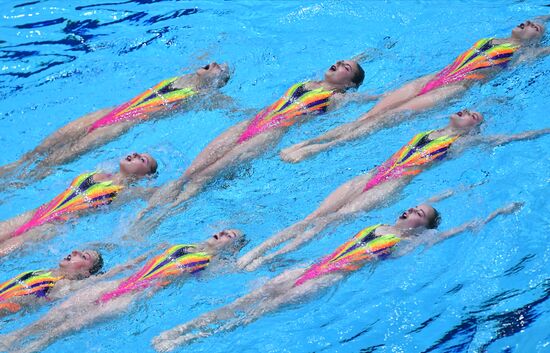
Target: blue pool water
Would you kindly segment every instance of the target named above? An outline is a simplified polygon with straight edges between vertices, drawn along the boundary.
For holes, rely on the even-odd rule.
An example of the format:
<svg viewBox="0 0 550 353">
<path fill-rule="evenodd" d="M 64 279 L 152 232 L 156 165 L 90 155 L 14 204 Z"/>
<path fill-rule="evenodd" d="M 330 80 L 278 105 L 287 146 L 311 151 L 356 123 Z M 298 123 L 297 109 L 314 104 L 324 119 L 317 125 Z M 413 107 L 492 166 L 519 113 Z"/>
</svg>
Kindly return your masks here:
<svg viewBox="0 0 550 353">
<path fill-rule="evenodd" d="M 318 78 L 331 63 L 367 50 L 366 77 L 361 92 L 382 93 L 412 79 L 440 69 L 480 37 L 506 35 L 519 22 L 550 11 L 544 2 L 498 1 L 411 2 L 321 1 L 166 1 L 154 0 L 104 1 L 48 1 L 0 0 L 0 165 L 12 162 L 54 131 L 83 114 L 123 102 L 162 79 L 180 74 L 209 60 L 228 61 L 234 74 L 222 93 L 234 97 L 242 111 L 256 110 L 272 102 L 296 81 Z M 550 352 L 550 225 L 549 221 L 550 137 L 492 149 L 474 148 L 457 159 L 447 161 L 414 179 L 394 204 L 328 230 L 323 237 L 287 257 L 277 266 L 265 267 L 253 273 L 237 273 L 211 278 L 200 278 L 170 286 L 150 299 L 136 302 L 127 313 L 54 342 L 45 352 L 76 350 L 102 352 L 153 351 L 149 341 L 160 332 L 234 300 L 283 270 L 325 255 L 364 226 L 393 220 L 401 211 L 447 189 L 483 182 L 436 205 L 443 215 L 442 229 L 453 227 L 516 200 L 527 203 L 520 213 L 496 220 L 478 232 L 468 232 L 433 247 L 359 271 L 333 289 L 261 319 L 245 327 L 183 347 L 180 351 L 207 352 L 482 352 Z M 449 114 L 463 107 L 474 107 L 486 115 L 482 134 L 507 134 L 548 127 L 550 58 L 509 70 L 487 85 L 475 88 L 446 107 L 423 114 L 419 118 L 327 152 L 295 166 L 279 161 L 278 150 L 350 120 L 368 110 L 371 105 L 353 105 L 293 128 L 273 151 L 220 180 L 198 197 L 186 211 L 164 222 L 153 235 L 136 243 L 120 237 L 129 220 L 144 203 L 138 201 L 116 210 L 92 215 L 62 227 L 62 235 L 50 241 L 31 245 L 0 262 L 0 281 L 28 269 L 51 267 L 71 249 L 100 244 L 105 250 L 106 266 L 114 266 L 149 250 L 161 242 L 178 243 L 198 242 L 224 227 L 242 228 L 250 239 L 246 251 L 279 230 L 307 216 L 335 187 L 379 164 L 416 132 L 443 126 Z M 118 139 L 58 169 L 48 178 L 23 189 L 10 188 L 0 194 L 0 220 L 6 219 L 50 200 L 79 172 L 101 168 L 113 169 L 119 157 L 130 151 L 149 151 L 160 159 L 160 176 L 151 183 L 157 186 L 180 175 L 203 147 L 222 131 L 249 116 L 242 113 L 216 110 L 184 113 L 165 120 L 144 123 Z M 0 335 L 39 319 L 53 304 L 23 317 L 15 315 L 0 322 Z"/>
</svg>

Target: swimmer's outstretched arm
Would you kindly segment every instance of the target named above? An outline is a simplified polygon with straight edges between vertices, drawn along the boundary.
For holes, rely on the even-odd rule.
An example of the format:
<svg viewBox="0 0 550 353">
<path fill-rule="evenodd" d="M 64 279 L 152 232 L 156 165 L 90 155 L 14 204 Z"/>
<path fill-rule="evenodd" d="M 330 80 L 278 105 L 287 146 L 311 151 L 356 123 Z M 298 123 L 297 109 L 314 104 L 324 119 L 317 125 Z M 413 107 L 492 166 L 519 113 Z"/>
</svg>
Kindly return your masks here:
<svg viewBox="0 0 550 353">
<path fill-rule="evenodd" d="M 520 202 L 513 202 L 509 204 L 496 210 L 489 215 L 484 219 L 479 219 L 470 221 L 459 226 L 451 229 L 447 231 L 442 232 L 436 235 L 430 239 L 430 244 L 434 244 L 442 241 L 449 238 L 466 231 L 475 230 L 479 229 L 500 215 L 504 215 L 513 213 L 517 211 L 522 207 L 524 203 Z"/>
<path fill-rule="evenodd" d="M 520 54 L 519 58 L 515 62 L 516 64 L 523 63 L 527 61 L 534 60 L 544 56 L 550 55 L 550 47 L 546 46 L 547 47 L 540 47 L 532 48 L 528 49 Z"/>
<path fill-rule="evenodd" d="M 501 146 L 512 142 L 519 141 L 536 139 L 540 137 L 544 136 L 550 133 L 550 128 L 545 128 L 543 129 L 526 131 L 524 132 L 512 135 L 499 135 L 486 137 L 482 143 L 488 144 L 492 146 Z"/>
<path fill-rule="evenodd" d="M 477 136 L 470 138 L 466 140 L 462 143 L 457 143 L 453 150 L 453 154 L 457 155 L 461 153 L 466 149 L 473 146 L 480 145 L 485 145 L 491 147 L 503 146 L 509 143 L 519 141 L 536 139 L 540 137 L 544 136 L 550 133 L 550 128 L 545 128 L 543 129 L 526 131 L 521 133 L 510 135 Z"/>
</svg>

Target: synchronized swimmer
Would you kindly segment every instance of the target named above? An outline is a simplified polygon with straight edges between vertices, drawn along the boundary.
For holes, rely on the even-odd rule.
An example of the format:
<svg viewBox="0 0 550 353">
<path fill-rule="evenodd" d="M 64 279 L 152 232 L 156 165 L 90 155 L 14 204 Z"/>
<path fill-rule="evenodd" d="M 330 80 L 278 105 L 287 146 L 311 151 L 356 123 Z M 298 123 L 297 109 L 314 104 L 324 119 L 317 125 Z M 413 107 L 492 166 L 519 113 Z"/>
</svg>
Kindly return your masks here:
<svg viewBox="0 0 550 353">
<path fill-rule="evenodd" d="M 126 201 L 138 197 L 147 198 L 151 190 L 144 189 L 141 193 L 137 190 L 128 190 L 137 179 L 157 173 L 157 162 L 152 156 L 146 153 L 132 153 L 119 161 L 119 172 L 114 174 L 108 174 L 96 172 L 84 173 L 75 178 L 69 187 L 51 201 L 41 206 L 36 210 L 30 211 L 0 223 L 0 256 L 6 255 L 19 247 L 28 240 L 47 237 L 55 234 L 58 223 L 88 211 L 92 211 L 101 206 L 107 205 L 117 198 L 124 196 L 122 200 Z"/>
<path fill-rule="evenodd" d="M 397 220 L 394 225 L 377 224 L 363 229 L 332 253 L 306 268 L 299 268 L 285 271 L 259 288 L 227 305 L 162 333 L 152 341 L 156 351 L 164 352 L 172 350 L 178 346 L 225 331 L 229 331 L 248 324 L 286 305 L 303 301 L 312 295 L 341 281 L 350 274 L 360 269 L 366 264 L 382 259 L 401 256 L 422 245 L 432 245 L 465 231 L 479 228 L 499 215 L 512 213 L 522 205 L 513 203 L 495 211 L 485 219 L 472 221 L 447 231 L 436 234 L 424 230 L 436 228 L 439 222 L 439 214 L 431 205 L 424 204 L 405 211 Z"/>
<path fill-rule="evenodd" d="M 384 95 L 372 109 L 355 121 L 336 128 L 320 136 L 289 147 L 281 151 L 282 159 L 289 162 L 297 162 L 350 140 L 356 139 L 369 134 L 381 128 L 397 124 L 411 117 L 413 112 L 419 112 L 443 103 L 463 93 L 476 82 L 484 82 L 493 77 L 511 64 L 517 64 L 531 59 L 550 54 L 550 47 L 539 47 L 545 30 L 543 24 L 527 21 L 514 28 L 509 38 L 486 38 L 479 40 L 469 49 L 457 57 L 454 62 L 436 74 L 430 74 L 412 81 L 397 89 Z"/>
<path fill-rule="evenodd" d="M 276 257 L 294 250 L 311 240 L 329 225 L 333 223 L 356 214 L 361 211 L 365 212 L 387 205 L 399 191 L 412 181 L 413 177 L 450 154 L 457 156 L 466 148 L 481 144 L 486 144 L 490 146 L 500 146 L 516 141 L 532 139 L 550 133 L 550 128 L 526 132 L 508 136 L 494 136 L 484 137 L 471 135 L 483 119 L 482 115 L 478 112 L 463 110 L 451 116 L 449 124 L 444 129 L 426 131 L 416 135 L 404 146 L 381 165 L 368 173 L 357 177 L 339 187 L 326 198 L 317 209 L 304 219 L 276 234 L 244 255 L 238 262 L 240 267 L 252 270 Z M 267 251 L 286 242 L 290 242 L 272 254 L 264 255 Z"/>
<path fill-rule="evenodd" d="M 132 127 L 146 120 L 157 119 L 169 116 L 184 109 L 192 109 L 195 102 L 200 102 L 200 98 L 214 99 L 219 94 L 217 90 L 225 85 L 229 78 L 229 70 L 227 64 L 219 65 L 213 62 L 198 69 L 193 73 L 164 80 L 153 87 L 117 107 L 103 109 L 86 115 L 71 122 L 51 135 L 32 151 L 24 155 L 17 161 L 6 166 L 0 167 L 0 176 L 12 176 L 15 172 L 23 182 L 39 180 L 46 177 L 52 172 L 52 168 L 72 161 L 81 155 L 110 141 L 125 133 Z M 24 170 L 27 166 L 32 170 Z"/>
<path fill-rule="evenodd" d="M 500 146 L 516 141 L 534 139 L 550 133 L 550 128 L 528 131 L 512 135 L 480 136 L 478 127 L 483 121 L 482 113 L 464 110 L 451 115 L 447 127 L 420 132 L 378 167 L 341 185 L 324 200 L 317 209 L 298 222 L 264 241 L 233 263 L 235 257 L 246 244 L 243 232 L 232 229 L 221 231 L 202 243 L 174 245 L 150 259 L 138 270 L 124 279 L 104 281 L 146 260 L 147 254 L 102 274 L 103 258 L 96 250 L 73 251 L 61 261 L 56 269 L 26 271 L 0 284 L 0 317 L 56 299 L 67 298 L 34 323 L 0 337 L 0 350 L 24 352 L 40 350 L 56 339 L 127 310 L 136 299 L 155 292 L 174 281 L 199 273 L 214 275 L 233 270 L 252 270 L 311 241 L 330 225 L 357 214 L 386 206 L 415 176 L 443 159 L 460 155 L 466 148 L 479 145 Z M 368 102 L 379 97 L 349 92 L 363 84 L 365 73 L 356 60 L 342 60 L 329 67 L 321 81 L 307 81 L 294 84 L 277 100 L 251 118 L 230 127 L 202 150 L 180 178 L 156 189 L 135 187 L 135 181 L 157 173 L 157 161 L 148 153 L 133 153 L 121 159 L 118 173 L 91 172 L 78 175 L 66 190 L 39 208 L 0 223 L 0 257 L 10 253 L 28 241 L 53 236 L 61 222 L 104 206 L 138 197 L 149 203 L 130 227 L 130 233 L 147 234 L 165 218 L 181 211 L 182 206 L 226 170 L 257 158 L 276 144 L 291 127 L 313 116 L 337 109 L 351 101 Z M 377 224 L 365 228 L 328 255 L 309 266 L 286 270 L 260 287 L 230 304 L 162 333 L 152 341 L 156 350 L 163 351 L 248 324 L 291 303 L 301 301 L 341 281 L 367 264 L 404 255 L 421 246 L 430 246 L 463 232 L 483 226 L 498 216 L 515 212 L 522 204 L 517 202 L 498 209 L 483 219 L 475 220 L 441 233 L 434 232 L 440 221 L 439 212 L 426 203 L 404 211 L 393 225 Z M 482 38 L 440 72 L 419 78 L 387 94 L 368 112 L 358 119 L 317 137 L 282 150 L 281 157 L 288 162 L 297 162 L 332 147 L 411 117 L 413 113 L 429 109 L 463 93 L 476 82 L 487 81 L 508 66 L 550 53 L 550 47 L 539 46 L 545 30 L 541 23 L 526 21 L 513 29 L 509 38 Z M 189 74 L 165 80 L 117 107 L 104 109 L 86 115 L 61 128 L 16 162 L 0 167 L 0 177 L 18 177 L 25 183 L 45 178 L 58 166 L 116 138 L 143 121 L 162 118 L 192 107 L 202 98 L 214 103 L 229 78 L 229 66 L 213 62 Z"/>
<path fill-rule="evenodd" d="M 45 270 L 36 270 L 26 271 L 7 281 L 0 283 L 0 317 L 19 311 L 24 306 L 37 305 L 37 301 L 48 299 L 49 300 L 62 298 L 64 293 L 69 289 L 74 290 L 73 281 L 85 279 L 98 273 L 103 266 L 103 259 L 99 252 L 92 250 L 84 250 L 82 251 L 74 250 L 61 261 L 57 269 Z"/>
<path fill-rule="evenodd" d="M 283 96 L 271 105 L 263 109 L 253 118 L 242 122 L 228 129 L 215 139 L 203 149 L 179 179 L 160 188 L 150 199 L 148 208 L 140 213 L 140 219 L 155 207 L 164 205 L 171 200 L 170 210 L 163 209 L 160 214 L 154 213 L 143 221 L 136 223 L 136 232 L 143 233 L 144 229 L 150 228 L 157 224 L 177 206 L 193 197 L 203 190 L 204 186 L 215 178 L 223 171 L 230 167 L 234 167 L 249 161 L 261 155 L 280 140 L 289 127 L 313 115 L 336 109 L 342 106 L 351 100 L 371 100 L 376 97 L 365 95 L 354 95 L 346 94 L 349 89 L 358 87 L 362 84 L 364 77 L 364 72 L 359 64 L 351 60 L 343 60 L 335 63 L 325 73 L 324 80 L 302 82 L 291 86 Z"/>
<path fill-rule="evenodd" d="M 209 274 L 215 274 L 227 266 L 227 258 L 237 253 L 244 244 L 244 236 L 239 230 L 225 230 L 215 234 L 211 238 L 200 244 L 184 244 L 172 246 L 161 254 L 147 261 L 141 269 L 125 279 L 121 280 L 98 282 L 73 294 L 69 299 L 52 309 L 39 320 L 26 327 L 1 337 L 0 342 L 0 350 L 10 350 L 18 349 L 17 345 L 21 337 L 28 337 L 34 335 L 39 335 L 25 350 L 38 351 L 55 339 L 98 321 L 115 315 L 127 309 L 131 304 L 135 300 L 147 290 L 150 294 L 160 289 L 179 277 L 194 274 L 208 270 Z"/>
</svg>

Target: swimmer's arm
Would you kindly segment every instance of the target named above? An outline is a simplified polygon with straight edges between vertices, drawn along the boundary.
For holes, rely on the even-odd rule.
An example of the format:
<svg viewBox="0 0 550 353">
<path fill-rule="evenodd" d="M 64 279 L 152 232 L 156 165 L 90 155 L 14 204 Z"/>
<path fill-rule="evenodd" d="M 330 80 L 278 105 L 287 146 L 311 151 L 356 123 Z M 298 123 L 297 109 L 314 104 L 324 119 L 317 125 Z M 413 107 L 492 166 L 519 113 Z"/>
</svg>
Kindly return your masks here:
<svg viewBox="0 0 550 353">
<path fill-rule="evenodd" d="M 550 133 L 550 128 L 543 128 L 545 129 L 534 130 L 523 132 L 518 134 L 510 135 L 499 135 L 489 136 L 482 139 L 476 142 L 485 144 L 493 147 L 505 145 L 509 143 L 517 141 L 530 140 L 535 139 Z"/>
<path fill-rule="evenodd" d="M 227 109 L 231 111 L 235 111 L 239 110 L 235 101 L 231 96 L 226 95 L 219 92 L 215 92 L 210 95 L 209 99 L 204 101 L 204 104 L 200 107 L 206 110 Z"/>
<path fill-rule="evenodd" d="M 542 16 L 538 16 L 534 18 L 535 22 L 538 21 L 548 23 L 546 22 L 550 21 L 550 15 L 544 15 Z"/>
<path fill-rule="evenodd" d="M 372 61 L 376 58 L 382 57 L 381 56 L 385 53 L 380 49 L 375 47 L 370 47 L 372 48 L 368 48 L 362 52 L 352 57 L 350 60 L 354 61 L 358 63 L 364 63 Z M 389 49 L 386 45 L 385 48 Z"/>
<path fill-rule="evenodd" d="M 434 238 L 430 239 L 430 243 L 433 244 L 437 243 L 461 233 L 466 231 L 475 230 L 479 229 L 500 215 L 504 215 L 513 213 L 519 210 L 523 206 L 523 202 L 513 202 L 505 206 L 496 210 L 484 219 L 478 219 L 470 221 L 459 226 L 438 234 Z"/>
<path fill-rule="evenodd" d="M 524 53 L 522 53 L 519 57 L 516 62 L 516 64 L 520 64 L 531 60 L 537 59 L 541 57 L 546 56 L 550 54 L 550 47 L 540 47 L 542 48 L 537 48 L 529 49 Z"/>
</svg>

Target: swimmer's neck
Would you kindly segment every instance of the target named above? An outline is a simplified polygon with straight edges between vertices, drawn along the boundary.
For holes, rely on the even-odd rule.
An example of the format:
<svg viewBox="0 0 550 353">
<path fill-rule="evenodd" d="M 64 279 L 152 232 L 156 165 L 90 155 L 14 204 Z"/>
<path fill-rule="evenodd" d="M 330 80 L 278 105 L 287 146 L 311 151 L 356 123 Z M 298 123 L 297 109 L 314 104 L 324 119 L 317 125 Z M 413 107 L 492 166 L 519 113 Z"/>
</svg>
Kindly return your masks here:
<svg viewBox="0 0 550 353">
<path fill-rule="evenodd" d="M 324 90 L 331 91 L 337 91 L 341 93 L 345 93 L 348 88 L 345 84 L 335 84 L 325 81 L 327 80 L 324 80 L 320 81 L 312 81 L 308 82 L 306 86 L 310 89 L 323 88 Z"/>
<path fill-rule="evenodd" d="M 507 43 L 515 45 L 520 47 L 529 43 L 527 43 L 519 39 L 512 36 L 504 38 L 496 38 L 492 41 L 496 44 L 502 44 Z"/>
<path fill-rule="evenodd" d="M 421 228 L 410 228 L 402 226 L 401 227 L 398 223 L 393 225 L 383 225 L 384 228 L 382 229 L 385 234 L 392 234 L 400 238 L 405 239 L 414 237 L 418 235 L 419 231 L 421 231 Z"/>
<path fill-rule="evenodd" d="M 99 173 L 94 176 L 94 181 L 96 182 L 111 181 L 114 185 L 118 185 L 127 186 L 132 183 L 140 179 L 140 178 L 134 175 L 129 175 L 120 171 L 113 174 Z"/>
<path fill-rule="evenodd" d="M 196 247 L 197 251 L 202 252 L 204 252 L 212 256 L 214 256 L 218 255 L 219 249 L 216 248 L 210 245 L 206 242 L 204 242 L 202 243 L 196 244 Z"/>
<path fill-rule="evenodd" d="M 441 129 L 436 130 L 431 133 L 430 133 L 429 137 L 431 140 L 444 136 L 459 136 L 467 134 L 469 131 L 469 129 L 464 129 L 455 127 L 449 124 L 445 127 Z"/>
<path fill-rule="evenodd" d="M 65 270 L 62 268 L 56 268 L 51 270 L 50 271 L 52 276 L 55 277 L 62 277 L 62 279 L 67 280 L 75 280 L 82 279 L 82 277 L 80 274 Z"/>
<path fill-rule="evenodd" d="M 195 73 L 191 73 L 193 74 L 188 74 L 181 76 L 172 83 L 172 87 L 178 89 L 182 89 L 190 87 L 197 90 L 204 89 L 208 89 L 212 85 L 206 82 L 199 76 Z"/>
</svg>

